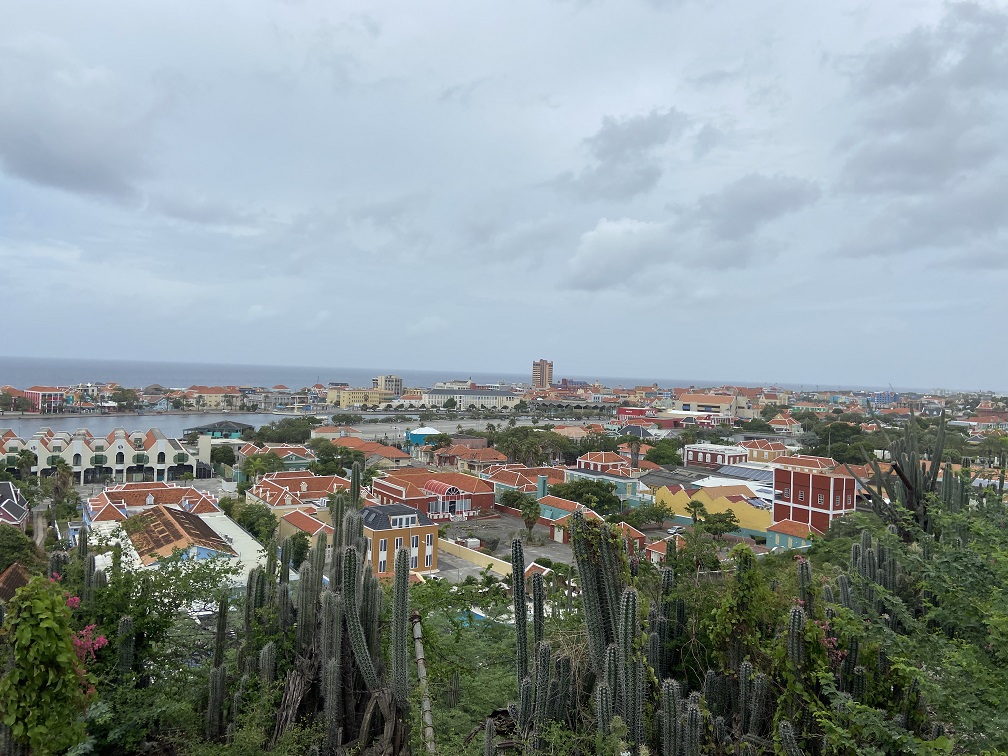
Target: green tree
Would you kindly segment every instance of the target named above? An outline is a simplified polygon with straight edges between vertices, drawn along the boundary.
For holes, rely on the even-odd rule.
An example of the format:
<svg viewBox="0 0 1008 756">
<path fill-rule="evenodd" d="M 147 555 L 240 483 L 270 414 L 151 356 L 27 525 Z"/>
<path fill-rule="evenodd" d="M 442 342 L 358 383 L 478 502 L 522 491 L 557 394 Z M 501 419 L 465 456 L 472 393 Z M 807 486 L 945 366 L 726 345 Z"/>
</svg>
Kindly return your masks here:
<svg viewBox="0 0 1008 756">
<path fill-rule="evenodd" d="M 508 507 L 518 510 L 530 536 L 535 525 L 541 514 L 541 508 L 539 503 L 536 499 L 518 490 L 510 489 L 503 492 L 501 496 L 501 504 Z"/>
<path fill-rule="evenodd" d="M 347 426 L 357 424 L 363 422 L 363 416 L 356 413 L 337 413 L 332 416 L 333 424 L 339 426 Z"/>
<path fill-rule="evenodd" d="M 310 539 L 306 533 L 300 531 L 289 538 L 290 542 L 291 564 L 295 570 L 299 570 L 307 555 L 311 546 Z"/>
<path fill-rule="evenodd" d="M 66 498 L 69 492 L 71 492 L 74 480 L 74 472 L 68 463 L 61 457 L 56 457 L 53 461 L 51 468 L 52 472 L 49 477 L 52 498 L 55 504 L 62 504 Z"/>
<path fill-rule="evenodd" d="M 439 433 L 428 437 L 425 442 L 427 445 L 431 446 L 435 450 L 449 447 L 452 443 L 451 435 L 444 433 Z"/>
<path fill-rule="evenodd" d="M 270 507 L 266 503 L 258 502 L 250 502 L 235 507 L 236 517 L 236 522 L 255 537 L 261 544 L 267 544 L 273 535 L 278 524 L 277 518 Z"/>
<path fill-rule="evenodd" d="M 578 502 L 604 516 L 619 512 L 622 508 L 622 502 L 616 494 L 614 484 L 604 481 L 585 478 L 579 478 L 568 482 L 550 486 L 549 493 L 559 497 Z"/>
<path fill-rule="evenodd" d="M 233 466 L 236 462 L 236 455 L 233 447 L 227 444 L 214 446 L 211 451 L 211 463 L 215 465 L 222 465 Z"/>
<path fill-rule="evenodd" d="M 82 741 L 84 736 L 83 714 L 89 701 L 83 686 L 89 682 L 76 654 L 70 623 L 70 611 L 61 587 L 40 576 L 17 591 L 7 608 L 7 616 L 0 631 L 0 642 L 12 662 L 0 680 L 0 708 L 3 712 L 3 722 L 9 728 L 15 740 L 27 746 L 31 754 L 60 753 Z"/>
<path fill-rule="evenodd" d="M 43 556 L 38 550 L 33 540 L 27 536 L 19 529 L 6 524 L 0 524 L 0 574 L 15 562 L 19 562 L 30 572 L 41 571 L 45 564 Z"/>
<path fill-rule="evenodd" d="M 682 465 L 682 460 L 678 441 L 674 439 L 669 438 L 657 440 L 645 454 L 645 460 L 660 465 Z"/>
<path fill-rule="evenodd" d="M 283 471 L 285 468 L 283 461 L 275 452 L 269 452 L 265 453 L 254 454 L 246 458 L 242 465 L 241 471 L 247 480 L 252 481 L 264 474 Z"/>
<path fill-rule="evenodd" d="M 719 541 L 728 533 L 733 532 L 738 529 L 740 523 L 733 510 L 729 508 L 724 512 L 711 513 L 706 515 L 703 520 L 701 527 Z"/>
<path fill-rule="evenodd" d="M 457 407 L 457 403 L 455 399 L 450 397 L 450 398 L 446 399 L 442 405 L 444 409 L 448 410 L 452 410 Z"/>
</svg>

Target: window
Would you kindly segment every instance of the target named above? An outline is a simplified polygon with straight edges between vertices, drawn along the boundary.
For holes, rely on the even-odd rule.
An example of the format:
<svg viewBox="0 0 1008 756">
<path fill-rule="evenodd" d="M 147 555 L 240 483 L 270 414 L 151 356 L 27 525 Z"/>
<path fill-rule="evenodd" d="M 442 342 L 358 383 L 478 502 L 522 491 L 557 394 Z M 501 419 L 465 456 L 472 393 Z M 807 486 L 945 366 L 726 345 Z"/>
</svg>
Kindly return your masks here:
<svg viewBox="0 0 1008 756">
<path fill-rule="evenodd" d="M 723 457 L 722 455 L 718 455 L 717 457 L 717 461 L 718 463 L 722 463 L 723 461 Z"/>
<path fill-rule="evenodd" d="M 418 566 L 418 557 L 416 554 L 412 554 L 410 561 L 410 565 L 411 569 L 416 569 Z"/>
<path fill-rule="evenodd" d="M 429 532 L 426 536 L 426 545 L 428 549 L 432 546 L 433 542 L 433 535 Z"/>
<path fill-rule="evenodd" d="M 688 451 L 688 459 L 692 460 L 694 456 L 694 454 L 691 450 L 689 453 Z"/>
<path fill-rule="evenodd" d="M 847 504 L 849 507 L 852 503 L 852 496 L 848 494 L 847 497 Z"/>
<path fill-rule="evenodd" d="M 383 553 L 387 551 L 387 539 L 383 538 L 379 541 L 379 551 Z"/>
<path fill-rule="evenodd" d="M 804 491 L 799 491 L 798 494 L 798 500 L 800 501 L 804 501 Z"/>
<path fill-rule="evenodd" d="M 791 493 L 790 492 L 790 488 L 786 486 L 783 490 L 783 496 L 786 498 L 790 498 Z"/>
<path fill-rule="evenodd" d="M 431 567 L 432 563 L 432 555 L 430 551 L 428 551 L 425 556 L 425 567 Z"/>
<path fill-rule="evenodd" d="M 395 543 L 394 548 L 396 552 L 402 547 L 403 539 L 400 537 L 395 538 L 395 539 L 394 545 Z"/>
<path fill-rule="evenodd" d="M 840 505 L 842 500 L 842 499 L 841 495 L 837 494 L 836 496 L 835 494 L 834 504 L 836 505 Z"/>
<path fill-rule="evenodd" d="M 818 505 L 820 505 L 820 506 L 824 504 L 824 496 L 823 494 L 819 494 L 817 500 Z"/>
<path fill-rule="evenodd" d="M 418 549 L 419 545 L 419 536 L 414 534 L 411 538 L 411 548 L 414 550 Z"/>
<path fill-rule="evenodd" d="M 708 452 L 705 456 L 705 460 L 706 462 L 710 462 L 711 460 L 711 456 Z"/>
<path fill-rule="evenodd" d="M 386 559 L 380 559 L 378 565 L 378 573 L 382 573 L 386 572 L 387 564 Z"/>
</svg>

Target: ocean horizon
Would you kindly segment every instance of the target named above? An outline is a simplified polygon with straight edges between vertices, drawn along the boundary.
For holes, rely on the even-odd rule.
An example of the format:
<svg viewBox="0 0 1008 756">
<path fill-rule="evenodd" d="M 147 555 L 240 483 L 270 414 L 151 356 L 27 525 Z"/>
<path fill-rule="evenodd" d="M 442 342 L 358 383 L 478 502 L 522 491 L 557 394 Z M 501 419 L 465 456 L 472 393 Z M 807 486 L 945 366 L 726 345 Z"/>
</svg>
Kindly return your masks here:
<svg viewBox="0 0 1008 756">
<path fill-rule="evenodd" d="M 129 388 L 140 388 L 154 384 L 170 388 L 186 388 L 192 385 L 224 385 L 270 387 L 282 384 L 294 390 L 317 383 L 344 382 L 352 386 L 370 386 L 372 377 L 385 374 L 400 375 L 407 387 L 430 387 L 437 381 L 472 380 L 478 383 L 529 384 L 531 379 L 531 361 L 528 373 L 451 370 L 423 370 L 404 368 L 373 368 L 318 366 L 289 366 L 225 363 L 136 361 L 107 359 L 47 358 L 0 355 L 0 384 L 22 389 L 35 385 L 69 385 L 114 382 Z M 773 386 L 793 390 L 825 390 L 845 388 L 851 390 L 881 390 L 890 387 L 874 386 L 842 386 L 838 384 L 819 384 L 658 376 L 633 376 L 577 375 L 554 372 L 555 382 L 563 379 L 599 382 L 610 387 L 657 384 L 661 387 L 733 385 L 754 386 Z M 896 387 L 896 391 L 924 391 L 928 390 Z"/>
</svg>

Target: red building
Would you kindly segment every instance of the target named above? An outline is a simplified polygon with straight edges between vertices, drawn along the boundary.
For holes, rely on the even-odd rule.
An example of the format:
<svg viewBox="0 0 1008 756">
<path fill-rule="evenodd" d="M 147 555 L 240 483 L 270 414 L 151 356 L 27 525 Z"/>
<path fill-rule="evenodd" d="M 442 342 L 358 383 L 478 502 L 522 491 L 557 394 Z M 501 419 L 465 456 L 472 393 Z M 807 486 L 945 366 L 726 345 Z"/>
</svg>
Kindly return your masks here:
<svg viewBox="0 0 1008 756">
<path fill-rule="evenodd" d="M 405 504 L 427 515 L 434 521 L 457 518 L 466 519 L 491 510 L 494 505 L 494 488 L 489 482 L 470 475 L 454 472 L 434 473 L 422 468 L 403 468 L 390 471 L 386 474 L 373 480 L 371 488 L 372 498 L 381 504 Z"/>
<path fill-rule="evenodd" d="M 834 518 L 854 512 L 856 500 L 856 480 L 851 476 L 834 470 L 819 472 L 798 471 L 792 468 L 777 468 L 774 472 L 774 490 L 773 523 L 788 521 L 810 526 L 817 531 L 826 532 Z"/>
</svg>

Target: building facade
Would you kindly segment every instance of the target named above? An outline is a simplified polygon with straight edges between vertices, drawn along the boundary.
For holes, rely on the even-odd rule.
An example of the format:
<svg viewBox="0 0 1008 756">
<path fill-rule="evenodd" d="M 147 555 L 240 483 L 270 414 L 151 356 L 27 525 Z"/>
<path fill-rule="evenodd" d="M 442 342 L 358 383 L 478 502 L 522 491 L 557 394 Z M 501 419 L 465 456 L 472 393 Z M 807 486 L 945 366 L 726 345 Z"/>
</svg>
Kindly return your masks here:
<svg viewBox="0 0 1008 756">
<path fill-rule="evenodd" d="M 711 468 L 718 468 L 725 465 L 735 465 L 747 462 L 750 454 L 746 448 L 719 445 L 715 444 L 691 444 L 685 446 L 683 450 L 683 461 L 686 466 L 697 466 Z"/>
<path fill-rule="evenodd" d="M 533 388 L 548 388 L 552 385 L 553 375 L 553 362 L 549 360 L 540 359 L 533 362 L 532 369 L 532 384 Z"/>
<path fill-rule="evenodd" d="M 437 570 L 438 526 L 426 515 L 407 505 L 398 504 L 369 505 L 362 509 L 364 535 L 367 540 L 367 559 L 376 575 L 388 574 L 394 571 L 395 555 L 400 548 L 408 549 L 410 557 L 410 570 L 424 572 Z"/>
</svg>

